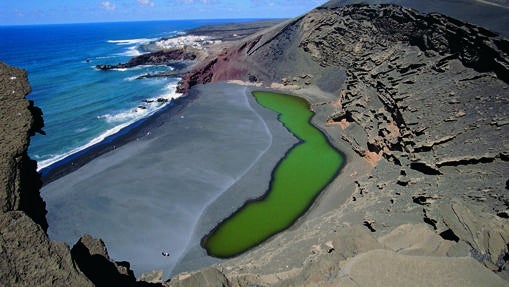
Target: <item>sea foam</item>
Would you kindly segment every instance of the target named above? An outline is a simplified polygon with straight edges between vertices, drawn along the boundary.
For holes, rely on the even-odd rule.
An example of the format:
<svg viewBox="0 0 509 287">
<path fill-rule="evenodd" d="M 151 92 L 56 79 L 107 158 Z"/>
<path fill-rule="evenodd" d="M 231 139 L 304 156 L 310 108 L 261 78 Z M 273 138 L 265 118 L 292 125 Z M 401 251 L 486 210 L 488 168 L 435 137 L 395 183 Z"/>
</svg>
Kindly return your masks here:
<svg viewBox="0 0 509 287">
<path fill-rule="evenodd" d="M 163 90 L 165 92 L 157 97 L 149 98 L 139 104 L 141 105 L 128 110 L 120 111 L 117 113 L 110 113 L 98 116 L 97 119 L 104 120 L 109 123 L 113 123 L 118 124 L 113 127 L 105 131 L 85 144 L 62 154 L 53 155 L 48 159 L 38 161 L 38 172 L 42 169 L 50 166 L 70 156 L 86 149 L 100 143 L 108 137 L 117 134 L 123 129 L 142 119 L 150 116 L 154 114 L 170 103 L 173 100 L 183 95 L 176 92 L 177 82 L 166 84 Z M 162 102 L 161 99 L 165 99 Z M 141 108 L 142 105 L 145 108 Z"/>
</svg>

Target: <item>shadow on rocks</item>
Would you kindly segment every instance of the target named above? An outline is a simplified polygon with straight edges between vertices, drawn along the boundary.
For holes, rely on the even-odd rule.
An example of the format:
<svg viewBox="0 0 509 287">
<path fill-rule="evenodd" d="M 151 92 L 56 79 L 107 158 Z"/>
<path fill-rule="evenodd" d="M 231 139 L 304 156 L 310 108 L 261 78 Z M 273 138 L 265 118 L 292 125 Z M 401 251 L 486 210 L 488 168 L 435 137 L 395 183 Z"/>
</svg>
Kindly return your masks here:
<svg viewBox="0 0 509 287">
<path fill-rule="evenodd" d="M 101 239 L 95 239 L 88 235 L 84 235 L 72 248 L 71 253 L 73 258 L 83 273 L 98 287 L 105 286 L 146 287 L 150 286 L 155 287 L 164 285 L 139 281 L 137 282 L 133 272 L 130 268 L 130 264 L 127 262 L 115 262 L 110 259 L 104 243 Z"/>
</svg>

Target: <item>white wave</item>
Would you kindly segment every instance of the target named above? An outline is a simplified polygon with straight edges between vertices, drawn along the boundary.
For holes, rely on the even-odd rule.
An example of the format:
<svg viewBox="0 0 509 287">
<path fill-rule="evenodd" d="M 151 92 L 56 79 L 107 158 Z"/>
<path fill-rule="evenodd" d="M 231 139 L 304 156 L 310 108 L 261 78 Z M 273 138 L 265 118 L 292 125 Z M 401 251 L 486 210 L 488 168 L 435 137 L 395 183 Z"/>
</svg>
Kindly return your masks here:
<svg viewBox="0 0 509 287">
<path fill-rule="evenodd" d="M 137 107 L 131 110 L 122 112 L 115 114 L 106 114 L 98 117 L 99 119 L 103 119 L 110 123 L 121 122 L 112 128 L 107 130 L 83 145 L 62 154 L 54 156 L 48 159 L 39 161 L 37 171 L 56 163 L 72 155 L 101 142 L 108 137 L 117 133 L 137 121 L 152 115 L 167 105 L 171 99 L 175 99 L 183 95 L 176 92 L 177 83 L 171 83 L 166 85 L 164 89 L 166 93 L 158 97 L 149 99 L 147 101 L 152 103 L 144 103 L 147 109 L 144 109 Z M 160 97 L 169 100 L 166 102 L 157 102 Z"/>
<path fill-rule="evenodd" d="M 149 108 L 145 106 L 142 106 L 145 108 L 137 107 L 131 110 L 124 111 L 114 114 L 106 114 L 96 117 L 99 119 L 103 119 L 107 122 L 109 123 L 124 122 L 129 121 L 135 119 L 139 119 L 145 117 L 149 112 Z"/>
<path fill-rule="evenodd" d="M 138 56 L 143 54 L 138 48 L 138 46 L 131 46 L 133 47 L 129 47 L 126 51 L 119 54 L 117 55 L 133 57 Z"/>
<path fill-rule="evenodd" d="M 77 133 L 81 133 L 86 131 L 90 129 L 87 127 L 82 127 L 84 128 L 79 128 L 74 131 Z"/>
<path fill-rule="evenodd" d="M 144 74 L 141 74 L 137 75 L 124 78 L 123 80 L 126 81 L 132 81 L 136 80 L 141 76 L 146 75 Z"/>
<path fill-rule="evenodd" d="M 132 39 L 116 40 L 110 40 L 106 41 L 109 43 L 113 43 L 119 45 L 130 45 L 139 44 L 148 43 L 152 41 L 158 40 L 158 38 L 140 38 L 136 39 Z"/>
<path fill-rule="evenodd" d="M 66 158 L 87 148 L 99 143 L 109 136 L 117 133 L 125 127 L 132 123 L 124 123 L 106 131 L 97 137 L 91 140 L 84 145 L 73 149 L 63 154 L 55 156 L 51 158 L 46 160 L 38 161 L 38 166 L 37 170 L 39 171 L 42 169 L 60 161 Z"/>
<path fill-rule="evenodd" d="M 109 40 L 106 42 L 124 46 L 131 46 L 124 52 L 117 55 L 123 56 L 127 56 L 131 57 L 138 56 L 143 54 L 139 49 L 139 45 L 143 44 L 147 44 L 154 41 L 159 40 L 159 38 L 140 38 L 136 39 L 114 40 Z"/>
</svg>

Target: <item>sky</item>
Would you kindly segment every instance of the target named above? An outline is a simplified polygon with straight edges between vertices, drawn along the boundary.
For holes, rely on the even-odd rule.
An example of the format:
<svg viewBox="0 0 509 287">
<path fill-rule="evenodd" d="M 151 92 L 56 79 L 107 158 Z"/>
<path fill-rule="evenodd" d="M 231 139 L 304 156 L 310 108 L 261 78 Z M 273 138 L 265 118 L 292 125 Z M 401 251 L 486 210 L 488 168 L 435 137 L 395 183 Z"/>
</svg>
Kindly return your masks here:
<svg viewBox="0 0 509 287">
<path fill-rule="evenodd" d="M 0 25 L 49 24 L 70 23 L 105 22 L 131 21 L 162 20 L 201 19 L 267 18 L 292 18 L 305 13 L 314 8 L 327 2 L 327 0 L 0 0 Z"/>
</svg>

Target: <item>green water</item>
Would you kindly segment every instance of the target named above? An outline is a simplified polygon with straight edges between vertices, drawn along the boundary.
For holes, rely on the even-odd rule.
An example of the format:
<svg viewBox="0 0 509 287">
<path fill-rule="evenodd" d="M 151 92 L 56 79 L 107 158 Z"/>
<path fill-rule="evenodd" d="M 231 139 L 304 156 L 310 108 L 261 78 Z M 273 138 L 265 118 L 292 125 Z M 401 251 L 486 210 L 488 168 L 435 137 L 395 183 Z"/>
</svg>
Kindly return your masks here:
<svg viewBox="0 0 509 287">
<path fill-rule="evenodd" d="M 207 236 L 202 241 L 202 245 L 211 256 L 226 258 L 239 254 L 259 244 L 273 235 L 289 227 L 300 216 L 306 211 L 315 198 L 326 185 L 334 178 L 342 164 L 343 158 L 337 150 L 331 147 L 323 133 L 310 124 L 310 120 L 313 114 L 310 110 L 307 102 L 300 98 L 288 95 L 264 92 L 255 92 L 253 94 L 260 105 L 280 114 L 279 119 L 301 142 L 292 148 L 276 167 L 273 173 L 269 190 L 263 198 L 248 202 L 231 216 L 221 223 Z"/>
</svg>

